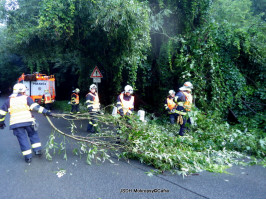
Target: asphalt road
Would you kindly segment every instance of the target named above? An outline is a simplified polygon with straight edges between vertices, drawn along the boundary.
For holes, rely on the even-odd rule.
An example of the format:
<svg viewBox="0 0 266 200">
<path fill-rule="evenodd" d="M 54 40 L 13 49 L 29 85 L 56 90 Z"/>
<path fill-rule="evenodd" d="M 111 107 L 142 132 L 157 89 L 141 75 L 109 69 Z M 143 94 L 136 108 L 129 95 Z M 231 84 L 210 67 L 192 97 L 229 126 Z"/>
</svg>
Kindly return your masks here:
<svg viewBox="0 0 266 200">
<path fill-rule="evenodd" d="M 30 164 L 25 163 L 20 151 L 18 141 L 9 128 L 9 114 L 6 120 L 7 127 L 4 130 L 0 130 L 0 199 L 21 199 L 25 198 L 30 199 L 34 198 L 39 199 L 43 198 L 47 199 L 80 198 L 92 199 L 97 198 L 113 198 L 120 199 L 145 198 L 180 199 L 184 198 L 195 199 L 211 198 L 212 199 L 220 198 L 227 199 L 231 198 L 252 199 L 266 198 L 266 169 L 261 166 L 253 166 L 249 167 L 235 166 L 227 170 L 231 174 L 217 174 L 206 172 L 199 173 L 199 176 L 190 176 L 183 178 L 182 176 L 166 174 L 149 177 L 144 173 L 153 168 L 132 160 L 129 162 L 113 160 L 114 164 L 109 163 L 86 165 L 85 158 L 74 156 L 71 152 L 71 148 L 68 149 L 68 160 L 64 160 L 62 155 L 55 155 L 52 161 L 46 160 L 44 156 L 40 158 L 35 156 Z M 40 124 L 39 133 L 43 147 L 45 145 L 52 130 L 44 116 L 36 113 L 35 116 Z M 65 129 L 69 127 L 65 120 L 52 119 L 58 128 Z M 62 169 L 65 170 L 65 174 L 59 178 L 57 172 Z M 1 96 L 0 101 L 1 106 L 4 100 Z M 84 131 L 86 124 L 84 121 Z"/>
</svg>

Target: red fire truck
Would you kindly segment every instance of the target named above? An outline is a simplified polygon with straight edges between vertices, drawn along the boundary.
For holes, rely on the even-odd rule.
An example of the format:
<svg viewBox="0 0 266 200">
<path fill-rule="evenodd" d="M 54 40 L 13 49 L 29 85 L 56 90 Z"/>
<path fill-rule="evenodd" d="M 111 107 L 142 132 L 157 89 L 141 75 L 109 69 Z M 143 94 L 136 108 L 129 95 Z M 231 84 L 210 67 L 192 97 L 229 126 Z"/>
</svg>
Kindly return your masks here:
<svg viewBox="0 0 266 200">
<path fill-rule="evenodd" d="M 55 89 L 55 79 L 54 75 L 46 76 L 48 75 L 37 73 L 39 72 L 36 72 L 32 74 L 24 74 L 24 73 L 18 78 L 18 82 L 21 83 L 23 83 L 27 88 L 26 95 L 30 96 L 33 100 L 34 101 L 40 103 L 41 100 L 43 95 L 49 91 L 52 101 L 56 100 L 55 99 L 56 94 Z"/>
</svg>

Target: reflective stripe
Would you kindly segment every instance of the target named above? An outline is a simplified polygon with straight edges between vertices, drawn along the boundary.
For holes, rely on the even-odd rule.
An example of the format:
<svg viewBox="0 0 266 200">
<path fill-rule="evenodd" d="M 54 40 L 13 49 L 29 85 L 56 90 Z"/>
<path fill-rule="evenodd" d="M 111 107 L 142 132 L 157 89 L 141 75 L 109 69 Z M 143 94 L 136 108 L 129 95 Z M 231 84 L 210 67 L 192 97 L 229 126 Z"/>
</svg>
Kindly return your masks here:
<svg viewBox="0 0 266 200">
<path fill-rule="evenodd" d="M 4 121 L 5 120 L 5 116 L 4 118 L 0 119 L 0 121 Z"/>
<path fill-rule="evenodd" d="M 186 115 L 188 113 L 180 111 L 176 111 L 175 113 L 182 115 Z"/>
<path fill-rule="evenodd" d="M 31 148 L 30 150 L 27 150 L 22 152 L 23 156 L 28 155 L 32 153 L 32 152 Z"/>
<path fill-rule="evenodd" d="M 45 104 L 50 103 L 52 103 L 51 95 L 49 94 L 45 94 Z"/>
<path fill-rule="evenodd" d="M 90 121 L 89 124 L 91 124 L 93 126 L 98 126 L 98 124 L 95 124 Z"/>
<path fill-rule="evenodd" d="M 32 143 L 32 148 L 34 148 L 41 147 L 41 143 L 34 143 L 33 145 Z"/>
<path fill-rule="evenodd" d="M 31 110 L 35 109 L 33 108 L 40 105 L 36 103 L 34 103 L 30 106 L 30 110 Z"/>
<path fill-rule="evenodd" d="M 92 107 L 92 111 L 95 111 L 96 112 L 100 110 L 100 106 L 98 94 L 96 93 L 94 94 L 90 92 L 90 93 L 87 94 L 91 96 L 92 96 L 93 100 L 94 101 L 88 100 L 86 102 L 87 105 L 88 103 L 87 108 L 88 108 Z"/>
<path fill-rule="evenodd" d="M 6 115 L 8 113 L 6 111 L 0 110 L 0 115 Z"/>
<path fill-rule="evenodd" d="M 38 113 L 42 113 L 44 109 L 44 107 L 40 106 L 39 111 L 38 109 Z"/>
<path fill-rule="evenodd" d="M 180 106 L 183 106 L 184 104 L 184 102 L 178 102 L 179 107 Z"/>
</svg>

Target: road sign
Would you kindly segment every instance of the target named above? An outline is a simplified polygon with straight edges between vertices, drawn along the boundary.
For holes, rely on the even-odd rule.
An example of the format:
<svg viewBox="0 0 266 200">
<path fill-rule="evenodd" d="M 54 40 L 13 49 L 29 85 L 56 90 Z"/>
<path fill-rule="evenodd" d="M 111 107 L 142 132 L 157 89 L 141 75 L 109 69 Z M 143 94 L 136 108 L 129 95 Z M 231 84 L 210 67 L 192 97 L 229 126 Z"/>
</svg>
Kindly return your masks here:
<svg viewBox="0 0 266 200">
<path fill-rule="evenodd" d="M 93 82 L 96 83 L 101 83 L 101 78 L 93 78 Z"/>
<path fill-rule="evenodd" d="M 90 77 L 91 78 L 103 78 L 103 77 L 100 71 L 97 66 L 96 66 L 93 71 Z"/>
</svg>

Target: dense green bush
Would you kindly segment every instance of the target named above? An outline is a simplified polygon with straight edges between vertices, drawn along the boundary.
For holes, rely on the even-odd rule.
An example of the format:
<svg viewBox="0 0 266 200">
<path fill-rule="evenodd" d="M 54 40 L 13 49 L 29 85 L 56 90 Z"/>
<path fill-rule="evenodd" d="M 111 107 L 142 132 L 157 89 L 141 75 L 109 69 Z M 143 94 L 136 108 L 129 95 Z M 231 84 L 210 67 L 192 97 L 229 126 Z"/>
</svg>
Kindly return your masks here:
<svg viewBox="0 0 266 200">
<path fill-rule="evenodd" d="M 169 170 L 180 174 L 184 174 L 198 172 L 205 170 L 216 172 L 222 172 L 233 164 L 244 164 L 241 159 L 254 157 L 250 164 L 258 163 L 255 158 L 264 159 L 262 162 L 265 166 L 266 142 L 266 134 L 263 130 L 246 125 L 242 126 L 232 126 L 225 122 L 217 120 L 213 115 L 206 115 L 198 112 L 192 113 L 194 121 L 194 125 L 190 127 L 191 130 L 183 137 L 178 136 L 179 126 L 163 122 L 164 124 L 157 123 L 155 120 L 151 120 L 146 123 L 141 122 L 136 118 L 132 118 L 128 121 L 129 125 L 124 125 L 121 129 L 124 134 L 127 150 L 124 155 L 130 158 L 135 158 L 145 163 L 153 166 L 160 171 L 164 171 Z"/>
</svg>

